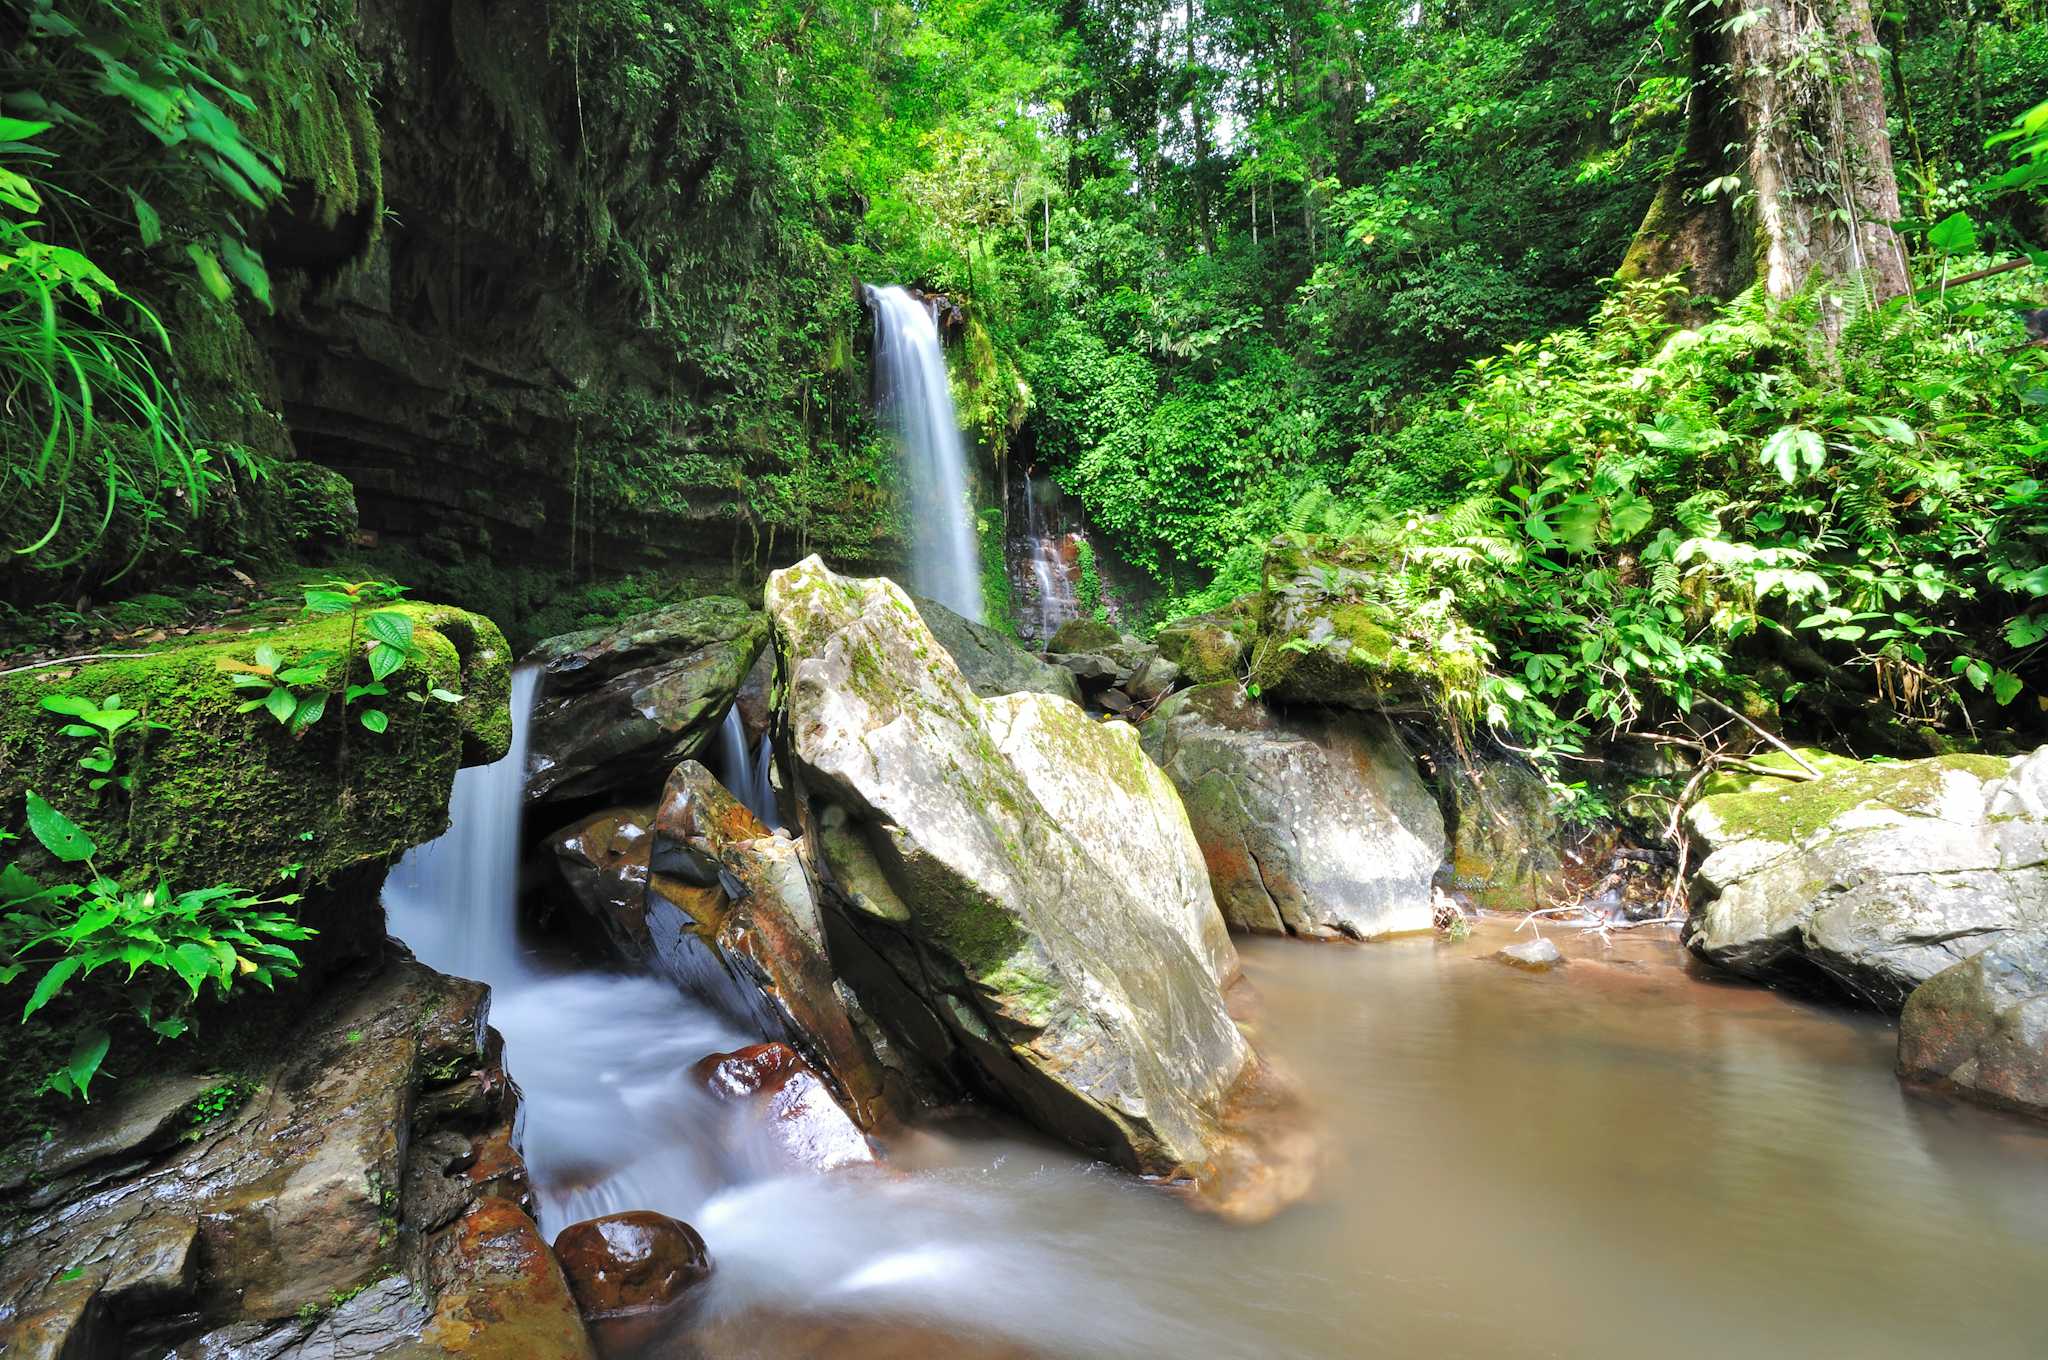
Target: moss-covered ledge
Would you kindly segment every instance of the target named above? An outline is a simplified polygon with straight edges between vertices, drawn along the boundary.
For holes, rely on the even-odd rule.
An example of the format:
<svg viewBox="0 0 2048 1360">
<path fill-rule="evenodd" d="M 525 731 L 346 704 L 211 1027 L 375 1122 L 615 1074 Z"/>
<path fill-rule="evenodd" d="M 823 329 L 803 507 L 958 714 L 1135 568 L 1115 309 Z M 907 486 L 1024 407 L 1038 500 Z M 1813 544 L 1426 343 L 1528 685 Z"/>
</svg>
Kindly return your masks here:
<svg viewBox="0 0 2048 1360">
<path fill-rule="evenodd" d="M 375 702 L 391 717 L 388 731 L 373 734 L 334 700 L 320 721 L 296 739 L 264 711 L 237 712 L 250 693 L 235 688 L 222 662 L 252 662 L 258 644 L 269 643 L 288 664 L 314 650 L 344 648 L 350 622 L 333 617 L 254 627 L 234 625 L 146 654 L 0 676 L 0 827 L 21 828 L 26 791 L 34 790 L 86 828 L 100 846 L 100 869 L 131 880 L 161 874 L 181 888 L 228 882 L 251 888 L 323 884 L 354 865 L 387 861 L 444 831 L 455 769 L 500 758 L 510 744 L 509 650 L 498 627 L 486 617 L 450 607 L 408 601 L 390 607 L 414 619 L 414 657 L 385 681 L 390 697 Z M 42 708 L 42 699 L 67 693 L 98 702 L 113 694 L 165 728 L 122 738 L 119 772 L 134 777 L 134 795 L 89 789 L 92 774 L 76 763 L 92 743 L 61 735 L 66 719 Z M 437 689 L 459 693 L 462 701 L 414 703 L 403 696 Z"/>
</svg>

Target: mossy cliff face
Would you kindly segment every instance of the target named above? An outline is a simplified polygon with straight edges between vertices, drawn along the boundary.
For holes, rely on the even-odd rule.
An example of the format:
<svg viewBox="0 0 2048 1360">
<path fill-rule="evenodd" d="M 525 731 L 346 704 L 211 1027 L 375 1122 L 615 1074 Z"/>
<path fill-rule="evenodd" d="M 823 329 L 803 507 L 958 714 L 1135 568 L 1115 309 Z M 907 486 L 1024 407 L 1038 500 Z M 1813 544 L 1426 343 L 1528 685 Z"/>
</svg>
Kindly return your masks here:
<svg viewBox="0 0 2048 1360">
<path fill-rule="evenodd" d="M 771 577 L 766 596 L 780 651 L 792 757 L 836 892 L 835 908 L 858 939 L 833 959 L 869 959 L 851 978 L 865 1005 L 926 1061 L 994 1091 L 1047 1129 L 1134 1170 L 1202 1176 L 1214 1158 L 1224 1103 L 1255 1059 L 1224 1009 L 1205 930 L 1192 909 L 1207 902 L 1207 879 L 1171 789 L 1146 763 L 1129 733 L 1090 725 L 1069 701 L 1038 693 L 982 701 L 892 582 L 838 577 L 814 558 Z"/>
<path fill-rule="evenodd" d="M 343 649 L 350 629 L 346 618 L 326 618 L 252 632 L 222 631 L 147 655 L 36 670 L 0 679 L 0 804 L 8 826 L 20 826 L 23 793 L 33 789 L 86 828 L 100 845 L 99 865 L 117 876 L 163 873 L 178 889 L 226 882 L 256 889 L 286 882 L 321 884 L 355 865 L 386 862 L 445 830 L 449 792 L 457 766 L 496 760 L 510 743 L 508 651 L 498 627 L 481 616 L 448 607 L 411 603 L 392 606 L 414 620 L 415 659 L 386 680 L 389 730 L 372 734 L 334 699 L 323 719 L 297 740 L 265 712 L 236 712 L 250 692 L 236 689 L 222 663 L 251 663 L 261 642 L 274 647 L 287 663 L 318 649 Z M 59 733 L 68 720 L 42 708 L 43 697 L 72 694 L 98 702 L 112 694 L 165 727 L 122 742 L 120 771 L 134 778 L 133 795 L 88 789 L 89 774 L 76 763 L 89 744 Z M 461 694 L 461 702 L 415 704 L 402 696 L 437 689 Z"/>
<path fill-rule="evenodd" d="M 680 564 L 734 565 L 805 537 L 845 560 L 871 559 L 894 548 L 893 510 L 861 434 L 864 385 L 847 356 L 862 323 L 851 278 L 838 277 L 807 228 L 820 209 L 790 186 L 739 21 L 716 7 L 671 0 L 628 6 L 576 6 L 537 0 L 359 0 L 344 63 L 364 80 L 377 123 L 361 137 L 332 135 L 348 121 L 325 98 L 348 72 L 329 71 L 308 127 L 284 126 L 298 191 L 275 215 L 267 255 L 282 281 L 280 314 L 255 325 L 268 354 L 281 413 L 300 454 L 345 473 L 391 572 L 442 597 L 489 610 L 515 632 L 562 578 Z M 373 141 L 377 177 L 360 185 L 365 139 Z"/>
</svg>

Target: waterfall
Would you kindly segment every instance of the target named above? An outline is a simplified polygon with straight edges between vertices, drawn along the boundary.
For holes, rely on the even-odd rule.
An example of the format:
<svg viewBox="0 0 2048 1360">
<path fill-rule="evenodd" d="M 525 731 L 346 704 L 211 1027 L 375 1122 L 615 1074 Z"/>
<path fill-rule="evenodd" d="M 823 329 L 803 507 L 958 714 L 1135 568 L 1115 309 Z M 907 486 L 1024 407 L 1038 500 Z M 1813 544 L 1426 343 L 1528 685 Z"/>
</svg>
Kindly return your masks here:
<svg viewBox="0 0 2048 1360">
<path fill-rule="evenodd" d="M 1078 606 L 1062 553 L 1063 536 L 1049 532 L 1031 475 L 1027 468 L 1024 481 L 1025 549 L 1035 584 L 1035 636 L 1042 647 L 1061 624 L 1077 616 Z"/>
<path fill-rule="evenodd" d="M 772 760 L 770 738 L 764 733 L 757 755 L 750 755 L 738 706 L 730 707 L 721 729 L 716 773 L 721 783 L 767 827 L 773 829 L 779 821 L 769 772 Z"/>
<path fill-rule="evenodd" d="M 506 756 L 493 764 L 458 770 L 450 801 L 450 830 L 440 838 L 411 851 L 392 869 L 384 893 L 392 933 L 401 937 L 425 964 L 452 974 L 495 982 L 526 976 L 530 969 L 519 948 L 515 916 L 507 909 L 516 899 L 529 724 L 540 673 L 534 666 L 516 668 L 511 679 L 512 742 Z"/>
<path fill-rule="evenodd" d="M 983 618 L 977 537 L 971 518 L 964 447 L 948 384 L 944 355 L 935 319 L 930 307 L 899 286 L 869 286 L 866 291 L 874 312 L 879 408 L 896 433 L 904 473 L 911 492 L 911 588 L 978 622 Z"/>
</svg>

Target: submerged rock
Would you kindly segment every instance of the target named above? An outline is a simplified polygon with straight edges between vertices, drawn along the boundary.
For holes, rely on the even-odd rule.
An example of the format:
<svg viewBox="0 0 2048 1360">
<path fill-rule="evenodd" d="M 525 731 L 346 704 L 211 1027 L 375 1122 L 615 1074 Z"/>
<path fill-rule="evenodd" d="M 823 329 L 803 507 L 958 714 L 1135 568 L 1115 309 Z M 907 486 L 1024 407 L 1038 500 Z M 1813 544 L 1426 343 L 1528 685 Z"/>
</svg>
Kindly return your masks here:
<svg viewBox="0 0 2048 1360">
<path fill-rule="evenodd" d="M 532 721 L 527 800 L 540 802 L 654 790 L 673 766 L 705 749 L 767 642 L 766 618 L 736 599 L 714 596 L 665 607 L 612 625 L 551 638 L 538 645 L 532 655 L 544 671 Z"/>
<path fill-rule="evenodd" d="M 1946 756 L 1898 764 L 1856 764 L 1802 784 L 1767 777 L 1697 802 L 1687 818 L 1700 853 L 1685 941 L 1700 957 L 1762 980 L 1824 981 L 1884 1008 L 1896 1010 L 1916 986 L 2007 936 L 2048 928 L 2048 821 L 2031 810 L 2048 774 L 2048 747 L 2015 761 L 1986 756 Z"/>
<path fill-rule="evenodd" d="M 1189 689 L 1169 698 L 1145 725 L 1145 749 L 1179 788 L 1206 862 L 1217 903 L 1232 926 L 1261 933 L 1366 939 L 1432 928 L 1431 880 L 1445 852 L 1441 812 L 1390 728 L 1373 720 L 1349 717 L 1315 719 L 1281 716 L 1248 699 L 1234 682 Z"/>
<path fill-rule="evenodd" d="M 997 629 L 967 619 L 935 601 L 920 597 L 911 597 L 924 623 L 953 659 L 977 695 L 986 698 L 1021 692 L 1039 692 L 1057 695 L 1078 703 L 1082 697 L 1074 674 L 1066 668 L 1046 663 Z"/>
<path fill-rule="evenodd" d="M 1904 1077 L 1940 1083 L 1986 1103 L 2048 1117 L 2048 929 L 2009 934 L 1969 959 L 1946 968 L 1911 992 L 1900 1018 L 1898 1068 Z"/>
<path fill-rule="evenodd" d="M 1550 939 L 1538 937 L 1508 945 L 1497 951 L 1494 957 L 1501 962 L 1526 971 L 1539 972 L 1548 971 L 1563 964 L 1564 958 L 1558 946 Z"/>
<path fill-rule="evenodd" d="M 901 1043 L 939 1069 L 969 1073 L 1049 1130 L 1124 1165 L 1149 1172 L 1198 1174 L 1210 1157 L 1220 1108 L 1254 1059 L 1223 1005 L 1213 960 L 1202 952 L 1181 889 L 1138 892 L 1139 882 L 1188 885 L 1207 877 L 1189 840 L 1160 837 L 1124 815 L 1078 815 L 1072 810 L 1148 807 L 1150 827 L 1173 826 L 1172 788 L 1154 780 L 1131 739 L 1085 721 L 1066 702 L 1039 693 L 982 701 L 893 582 L 839 578 L 814 558 L 772 576 L 766 594 L 784 660 L 792 753 L 850 931 L 834 935 L 833 957 Z"/>
<path fill-rule="evenodd" d="M 758 1169 L 771 1171 L 792 1169 L 825 1172 L 877 1162 L 873 1146 L 836 1100 L 816 1071 L 788 1044 L 766 1043 L 729 1053 L 711 1054 L 692 1067 L 695 1075 L 720 1099 L 750 1107 L 759 1115 L 762 1129 L 743 1128 L 742 1149 L 757 1149 L 756 1132 L 768 1133 L 775 1165 Z"/>
</svg>

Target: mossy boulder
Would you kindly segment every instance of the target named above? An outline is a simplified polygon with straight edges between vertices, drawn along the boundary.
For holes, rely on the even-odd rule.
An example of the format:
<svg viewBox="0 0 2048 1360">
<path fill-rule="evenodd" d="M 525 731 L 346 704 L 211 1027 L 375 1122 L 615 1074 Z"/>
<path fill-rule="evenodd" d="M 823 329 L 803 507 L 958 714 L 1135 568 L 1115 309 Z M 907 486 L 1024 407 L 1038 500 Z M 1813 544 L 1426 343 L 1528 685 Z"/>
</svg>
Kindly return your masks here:
<svg viewBox="0 0 2048 1360">
<path fill-rule="evenodd" d="M 1239 680 L 1247 637 L 1252 630 L 1251 603 L 1257 597 L 1246 597 L 1223 609 L 1206 614 L 1172 620 L 1158 629 L 1154 639 L 1162 658 L 1178 666 L 1184 679 L 1196 685 Z"/>
<path fill-rule="evenodd" d="M 1348 541 L 1278 538 L 1267 551 L 1252 652 L 1252 679 L 1266 698 L 1283 703 L 1331 705 L 1386 712 L 1427 712 L 1470 707 L 1484 670 L 1480 638 L 1461 620 L 1447 590 L 1433 589 L 1374 550 Z"/>
<path fill-rule="evenodd" d="M 1284 717 L 1249 699 L 1234 682 L 1197 686 L 1169 697 L 1144 725 L 1144 748 L 1179 788 L 1208 868 L 1218 905 L 1233 927 L 1257 933 L 1362 939 L 1429 930 L 1432 922 L 1431 881 L 1445 853 L 1442 814 L 1394 732 L 1381 720 L 1346 714 L 1331 718 Z"/>
<path fill-rule="evenodd" d="M 2048 928 L 2048 747 L 2018 761 L 1973 754 L 1894 763 L 1829 763 L 1820 779 L 1801 782 L 1763 777 L 1697 802 L 1686 818 L 1697 856 L 1686 944 L 1708 961 L 1760 979 L 1824 983 L 1882 1008 L 1896 1011 L 1917 985 L 2011 934 Z"/>
<path fill-rule="evenodd" d="M 840 578 L 814 557 L 772 576 L 765 595 L 781 654 L 793 764 L 808 823 L 817 825 L 835 913 L 850 929 L 846 949 L 834 933 L 833 960 L 862 960 L 852 979 L 865 1008 L 935 1068 L 966 1074 L 1053 1133 L 1133 1170 L 1203 1177 L 1215 1159 L 1226 1101 L 1256 1061 L 1230 1017 L 1192 917 L 1207 880 L 1170 789 L 1149 767 L 1128 732 L 1091 724 L 1067 701 L 1038 693 L 983 701 L 893 582 Z"/>
<path fill-rule="evenodd" d="M 1077 653 L 1100 652 L 1119 644 L 1122 639 L 1116 628 L 1107 622 L 1088 617 L 1069 619 L 1055 631 L 1047 644 L 1046 651 L 1053 653 Z"/>
<path fill-rule="evenodd" d="M 455 769 L 502 757 L 510 741 L 508 649 L 496 625 L 479 615 L 431 604 L 405 603 L 389 607 L 412 619 L 414 656 L 384 682 L 390 696 L 343 709 L 337 696 L 319 721 L 296 737 L 264 711 L 238 712 L 251 693 L 233 686 L 229 666 L 253 662 L 258 645 L 273 647 L 287 664 L 316 651 L 343 651 L 351 636 L 348 618 L 328 617 L 246 629 L 227 628 L 150 653 L 36 670 L 0 678 L 0 804 L 7 826 L 20 827 L 24 794 L 33 789 L 86 828 L 100 846 L 99 867 L 118 876 L 165 876 L 178 888 L 227 883 L 259 889 L 291 880 L 320 885 L 355 865 L 386 862 L 443 832 Z M 60 733 L 67 719 L 43 708 L 42 699 L 60 693 L 100 701 L 112 695 L 162 727 L 122 739 L 119 772 L 133 778 L 133 794 L 89 788 L 90 773 L 77 765 L 92 743 Z M 358 717 L 370 702 L 390 717 L 384 732 L 366 731 Z M 409 701 L 437 689 L 462 695 L 459 703 Z"/>
<path fill-rule="evenodd" d="M 533 717 L 527 797 L 533 803 L 597 796 L 653 797 L 676 764 L 700 754 L 709 744 L 768 640 L 767 617 L 734 597 L 706 596 L 636 615 L 615 624 L 554 637 L 541 642 L 531 654 L 543 673 Z"/>
</svg>

